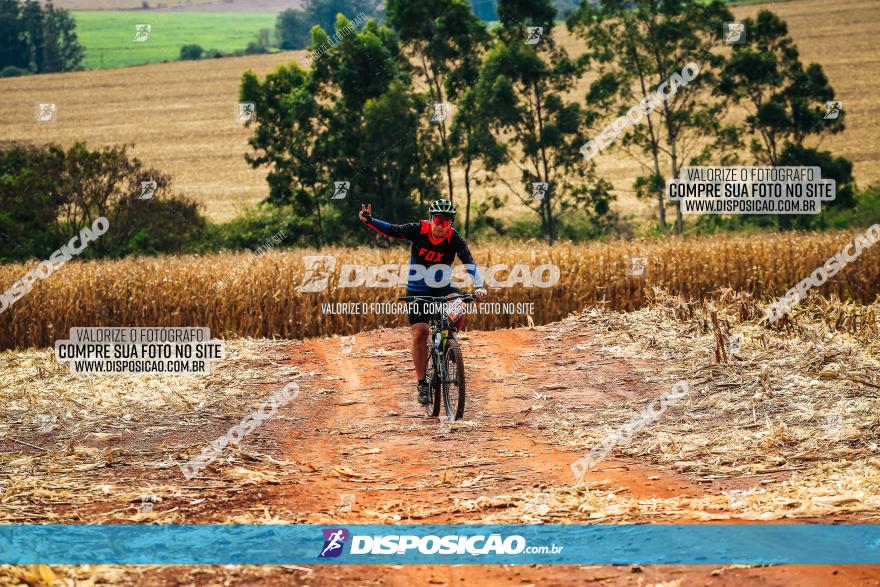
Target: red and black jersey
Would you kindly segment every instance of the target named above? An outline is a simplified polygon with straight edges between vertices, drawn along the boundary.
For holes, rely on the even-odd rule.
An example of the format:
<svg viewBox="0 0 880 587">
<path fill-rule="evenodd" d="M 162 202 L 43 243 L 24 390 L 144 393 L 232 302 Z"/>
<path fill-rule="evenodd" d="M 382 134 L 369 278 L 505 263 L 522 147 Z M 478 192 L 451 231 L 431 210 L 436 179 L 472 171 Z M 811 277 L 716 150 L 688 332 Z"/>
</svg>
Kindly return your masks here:
<svg viewBox="0 0 880 587">
<path fill-rule="evenodd" d="M 450 228 L 446 235 L 440 239 L 436 239 L 432 236 L 430 222 L 423 220 L 419 222 L 395 225 L 372 217 L 366 225 L 387 237 L 411 242 L 411 253 L 410 264 L 428 268 L 435 265 L 446 265 L 450 269 L 436 268 L 434 278 L 428 280 L 434 283 L 449 283 L 451 268 L 456 256 L 467 268 L 477 286 L 482 286 L 473 257 L 465 241 L 454 228 Z M 411 271 L 407 290 L 418 293 L 431 291 L 432 286 L 426 283 L 424 278 L 414 278 Z"/>
</svg>

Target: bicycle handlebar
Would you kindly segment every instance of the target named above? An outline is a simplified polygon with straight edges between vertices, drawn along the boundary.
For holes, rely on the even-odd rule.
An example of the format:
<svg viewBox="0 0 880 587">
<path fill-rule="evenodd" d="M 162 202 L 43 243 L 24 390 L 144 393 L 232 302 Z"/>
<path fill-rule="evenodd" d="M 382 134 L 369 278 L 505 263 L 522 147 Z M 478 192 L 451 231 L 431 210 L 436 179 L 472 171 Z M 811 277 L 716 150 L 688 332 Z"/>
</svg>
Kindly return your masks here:
<svg viewBox="0 0 880 587">
<path fill-rule="evenodd" d="M 416 301 L 420 300 L 437 302 L 435 301 L 451 301 L 457 299 L 462 299 L 465 301 L 474 301 L 476 298 L 475 294 L 459 294 L 449 297 L 419 296 L 399 296 L 397 301 Z"/>
</svg>

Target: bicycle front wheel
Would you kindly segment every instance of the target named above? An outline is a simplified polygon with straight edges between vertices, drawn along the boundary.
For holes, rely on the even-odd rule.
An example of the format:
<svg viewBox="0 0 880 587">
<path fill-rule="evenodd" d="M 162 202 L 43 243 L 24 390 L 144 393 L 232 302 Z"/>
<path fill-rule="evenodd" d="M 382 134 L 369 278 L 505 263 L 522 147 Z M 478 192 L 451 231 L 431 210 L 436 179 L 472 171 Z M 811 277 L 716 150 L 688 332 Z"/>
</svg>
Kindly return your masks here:
<svg viewBox="0 0 880 587">
<path fill-rule="evenodd" d="M 459 420 L 463 418 L 465 403 L 465 372 L 461 348 L 457 340 L 450 338 L 447 342 L 447 347 L 444 354 L 445 376 L 442 387 L 446 414 L 451 421 Z"/>
</svg>

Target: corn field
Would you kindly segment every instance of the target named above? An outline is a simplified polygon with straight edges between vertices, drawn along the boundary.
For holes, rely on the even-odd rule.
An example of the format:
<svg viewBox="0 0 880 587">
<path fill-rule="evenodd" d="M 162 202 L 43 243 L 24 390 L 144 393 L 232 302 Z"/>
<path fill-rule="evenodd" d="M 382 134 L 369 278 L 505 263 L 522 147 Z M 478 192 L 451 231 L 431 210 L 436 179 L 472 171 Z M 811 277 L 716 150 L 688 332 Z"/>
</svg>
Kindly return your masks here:
<svg viewBox="0 0 880 587">
<path fill-rule="evenodd" d="M 404 288 L 338 288 L 340 265 L 404 263 L 409 255 L 404 246 L 383 249 L 371 248 L 273 251 L 257 256 L 251 253 L 226 253 L 203 256 L 136 258 L 114 261 L 72 262 L 36 285 L 31 291 L 0 315 L 0 348 L 45 347 L 67 337 L 71 326 L 208 326 L 213 337 L 263 337 L 296 338 L 352 334 L 369 329 L 407 325 L 405 315 L 371 314 L 342 315 L 322 313 L 322 303 L 395 301 Z M 534 324 L 549 323 L 587 306 L 603 303 L 616 310 L 630 310 L 643 306 L 652 287 L 660 287 L 689 299 L 716 298 L 724 287 L 747 293 L 764 302 L 781 295 L 814 271 L 862 231 L 774 234 L 578 244 L 496 243 L 471 247 L 479 265 L 526 263 L 533 269 L 548 262 L 560 267 L 560 281 L 550 288 L 490 288 L 490 302 L 534 302 Z M 870 304 L 880 294 L 880 247 L 869 248 L 815 292 Z M 303 255 L 335 255 L 337 262 L 326 290 L 316 293 L 298 292 L 304 276 Z M 465 327 L 485 329 L 526 325 L 524 314 L 470 314 Z M 0 288 L 5 290 L 38 262 L 0 266 Z M 631 257 L 648 258 L 643 277 L 628 276 Z"/>
</svg>

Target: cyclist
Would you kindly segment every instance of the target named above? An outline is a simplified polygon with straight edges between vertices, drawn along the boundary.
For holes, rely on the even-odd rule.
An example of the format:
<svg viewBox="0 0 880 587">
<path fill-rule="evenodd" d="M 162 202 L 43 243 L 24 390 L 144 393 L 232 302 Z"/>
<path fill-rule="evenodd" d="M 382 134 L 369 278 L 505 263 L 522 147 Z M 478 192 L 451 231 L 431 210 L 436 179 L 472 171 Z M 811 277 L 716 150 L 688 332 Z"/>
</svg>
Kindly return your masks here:
<svg viewBox="0 0 880 587">
<path fill-rule="evenodd" d="M 424 220 L 417 222 L 396 225 L 372 217 L 372 205 L 362 205 L 359 217 L 364 224 L 387 237 L 411 242 L 410 267 L 419 266 L 426 269 L 437 264 L 444 267 L 435 269 L 429 281 L 447 284 L 433 287 L 409 270 L 406 296 L 452 297 L 460 291 L 451 284 L 451 265 L 457 255 L 478 287 L 474 292 L 477 299 L 482 300 L 487 295 L 470 251 L 465 241 L 451 225 L 457 210 L 451 201 L 441 199 L 433 202 L 429 207 L 430 221 Z M 412 355 L 418 381 L 417 386 L 419 404 L 426 405 L 429 400 L 426 377 L 428 322 L 431 315 L 428 301 L 420 301 L 408 306 L 408 317 L 412 332 Z M 460 329 L 464 319 L 464 314 L 455 323 L 456 328 Z"/>
</svg>

